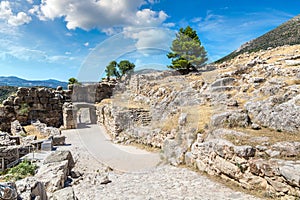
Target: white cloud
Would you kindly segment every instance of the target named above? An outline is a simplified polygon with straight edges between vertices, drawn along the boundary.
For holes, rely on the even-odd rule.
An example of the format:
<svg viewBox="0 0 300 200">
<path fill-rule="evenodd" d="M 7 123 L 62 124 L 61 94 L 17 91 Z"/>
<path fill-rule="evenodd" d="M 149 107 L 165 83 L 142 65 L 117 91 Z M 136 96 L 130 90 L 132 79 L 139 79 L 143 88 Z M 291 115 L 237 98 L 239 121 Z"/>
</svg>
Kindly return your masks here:
<svg viewBox="0 0 300 200">
<path fill-rule="evenodd" d="M 15 15 L 13 14 L 10 3 L 9 1 L 1 1 L 0 4 L 0 19 L 4 20 L 5 21 L 10 25 L 15 26 L 19 26 L 30 22 L 31 21 L 31 17 L 29 16 L 24 12 L 19 12 Z"/>
<path fill-rule="evenodd" d="M 26 1 L 30 4 L 33 4 L 34 2 L 34 0 L 28 0 Z"/>
<path fill-rule="evenodd" d="M 18 26 L 29 23 L 31 21 L 31 17 L 27 15 L 27 14 L 23 12 L 19 12 L 16 16 L 12 16 L 8 19 L 8 23 L 13 26 Z"/>
<path fill-rule="evenodd" d="M 10 2 L 8 1 L 1 1 L 0 4 L 0 19 L 8 20 L 13 14 L 10 6 Z"/>
<path fill-rule="evenodd" d="M 87 42 L 83 44 L 85 45 L 83 46 L 88 47 L 89 46 L 89 42 Z"/>
<path fill-rule="evenodd" d="M 102 30 L 108 33 L 112 33 L 114 28 L 130 26 L 156 26 L 162 24 L 168 16 L 164 11 L 155 11 L 148 9 L 141 9 L 142 5 L 153 3 L 155 1 L 133 0 L 102 0 L 98 1 L 92 0 L 84 0 L 86 1 L 78 0 L 43 0 L 38 9 L 34 6 L 31 10 L 31 13 L 35 13 L 41 20 L 51 20 L 63 17 L 67 24 L 66 25 L 68 29 L 73 29 L 80 28 L 85 30 L 89 30 L 95 28 Z"/>
<path fill-rule="evenodd" d="M 138 49 L 144 49 L 148 48 L 155 49 L 169 50 L 172 40 L 175 35 L 176 34 L 172 31 L 168 29 L 156 28 L 150 28 L 142 29 L 144 28 L 138 29 L 131 27 L 127 27 L 125 28 L 124 29 L 124 35 L 129 38 L 136 40 L 135 47 Z"/>
</svg>

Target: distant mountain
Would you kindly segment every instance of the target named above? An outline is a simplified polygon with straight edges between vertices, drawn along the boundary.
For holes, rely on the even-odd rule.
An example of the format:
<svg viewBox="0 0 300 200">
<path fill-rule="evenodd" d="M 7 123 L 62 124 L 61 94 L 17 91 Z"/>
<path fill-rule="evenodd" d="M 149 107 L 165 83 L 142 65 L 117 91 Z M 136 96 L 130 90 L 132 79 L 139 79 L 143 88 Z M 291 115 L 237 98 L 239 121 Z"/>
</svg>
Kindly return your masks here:
<svg viewBox="0 0 300 200">
<path fill-rule="evenodd" d="M 269 48 L 270 47 L 274 48 L 275 47 L 287 45 L 291 45 L 300 44 L 300 15 L 297 15 L 297 16 L 284 23 L 276 28 L 265 34 L 259 37 L 244 44 L 238 49 L 226 56 L 215 62 L 222 62 L 233 58 L 237 56 L 246 52 L 257 52 L 260 50 L 265 50 Z"/>
<path fill-rule="evenodd" d="M 55 88 L 58 86 L 62 86 L 63 88 L 67 88 L 68 83 L 67 82 L 63 82 L 56 80 L 52 79 L 46 80 L 37 80 L 33 81 L 27 80 L 12 76 L 6 77 L 0 76 L 0 86 L 6 86 L 25 87 L 29 87 L 40 86 L 44 87 Z"/>
</svg>

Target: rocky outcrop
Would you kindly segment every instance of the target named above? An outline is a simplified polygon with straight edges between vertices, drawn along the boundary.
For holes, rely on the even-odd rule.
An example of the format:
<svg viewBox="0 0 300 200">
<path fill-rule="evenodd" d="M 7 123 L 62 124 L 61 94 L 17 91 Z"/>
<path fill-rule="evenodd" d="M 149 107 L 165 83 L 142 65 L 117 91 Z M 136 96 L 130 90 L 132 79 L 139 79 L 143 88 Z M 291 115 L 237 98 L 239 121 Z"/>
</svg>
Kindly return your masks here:
<svg viewBox="0 0 300 200">
<path fill-rule="evenodd" d="M 199 134 L 196 141 L 192 146 L 190 153 L 186 154 L 186 163 L 190 166 L 194 167 L 201 171 L 205 172 L 209 174 L 218 176 L 231 181 L 245 188 L 253 190 L 254 189 L 259 189 L 265 191 L 265 196 L 282 196 L 299 197 L 300 193 L 298 168 L 299 166 L 299 161 L 288 161 L 277 159 L 266 160 L 262 158 L 257 158 L 256 148 L 251 146 L 237 146 L 226 140 L 222 136 L 230 134 L 236 135 L 240 135 L 240 133 L 224 129 L 220 129 L 213 132 L 204 140 L 203 135 Z M 286 150 L 282 150 L 283 153 Z"/>
<path fill-rule="evenodd" d="M 245 107 L 253 117 L 253 121 L 262 125 L 263 126 L 272 128 L 276 130 L 282 131 L 295 132 L 300 132 L 300 115 L 299 117 L 300 109 L 300 104 L 296 102 L 300 102 L 300 95 L 298 95 L 287 101 L 273 97 L 263 101 L 253 102 L 248 102 Z"/>
<path fill-rule="evenodd" d="M 67 179 L 71 175 L 70 172 L 74 166 L 74 161 L 72 155 L 69 151 L 56 151 L 49 155 L 33 177 L 28 177 L 24 179 L 20 180 L 16 182 L 16 186 L 20 199 L 39 199 L 43 200 L 54 199 L 66 199 L 75 200 L 77 199 L 72 188 L 70 187 L 65 187 Z"/>
</svg>

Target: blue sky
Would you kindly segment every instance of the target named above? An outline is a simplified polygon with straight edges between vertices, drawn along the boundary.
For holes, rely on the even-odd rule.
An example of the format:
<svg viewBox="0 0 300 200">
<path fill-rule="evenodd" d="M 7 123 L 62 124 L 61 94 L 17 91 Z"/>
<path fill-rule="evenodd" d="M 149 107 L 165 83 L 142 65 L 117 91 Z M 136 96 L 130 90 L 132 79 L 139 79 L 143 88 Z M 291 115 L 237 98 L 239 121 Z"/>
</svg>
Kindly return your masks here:
<svg viewBox="0 0 300 200">
<path fill-rule="evenodd" d="M 236 49 L 242 44 L 263 34 L 291 18 L 299 14 L 300 0 L 253 0 L 249 1 L 233 0 L 149 0 L 45 0 L 18 0 L 12 1 L 0 0 L 0 76 L 8 76 L 12 75 L 28 79 L 56 79 L 65 81 L 71 77 L 77 77 L 83 81 L 94 81 L 100 79 L 108 59 L 128 59 L 136 64 L 140 68 L 151 66 L 155 68 L 164 68 L 169 62 L 165 55 L 176 32 L 179 28 L 189 25 L 197 31 L 201 41 L 208 53 L 211 62 L 226 55 Z"/>
</svg>

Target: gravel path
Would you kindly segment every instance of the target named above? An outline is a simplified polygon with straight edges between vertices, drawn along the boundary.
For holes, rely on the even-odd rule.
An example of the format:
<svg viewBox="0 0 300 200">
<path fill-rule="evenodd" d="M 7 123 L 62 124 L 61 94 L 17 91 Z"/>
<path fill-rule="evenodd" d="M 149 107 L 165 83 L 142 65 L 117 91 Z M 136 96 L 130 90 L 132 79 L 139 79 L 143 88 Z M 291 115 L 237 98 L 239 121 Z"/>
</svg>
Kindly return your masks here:
<svg viewBox="0 0 300 200">
<path fill-rule="evenodd" d="M 178 168 L 167 165 L 161 166 L 140 172 L 127 172 L 111 171 L 88 152 L 82 142 L 80 136 L 72 131 L 64 131 L 63 134 L 67 136 L 67 142 L 72 145 L 61 147 L 59 149 L 68 149 L 72 151 L 74 158 L 77 162 L 74 170 L 85 173 L 81 178 L 75 179 L 72 183 L 75 193 L 79 200 L 100 199 L 105 199 L 110 200 L 114 199 L 119 200 L 145 200 L 170 199 L 174 200 L 181 199 L 199 199 L 203 200 L 224 199 L 238 199 L 242 200 L 249 199 L 259 199 L 240 192 L 234 191 L 199 174 L 190 170 L 183 168 Z M 108 178 L 112 183 L 104 184 L 100 184 Z"/>
</svg>

